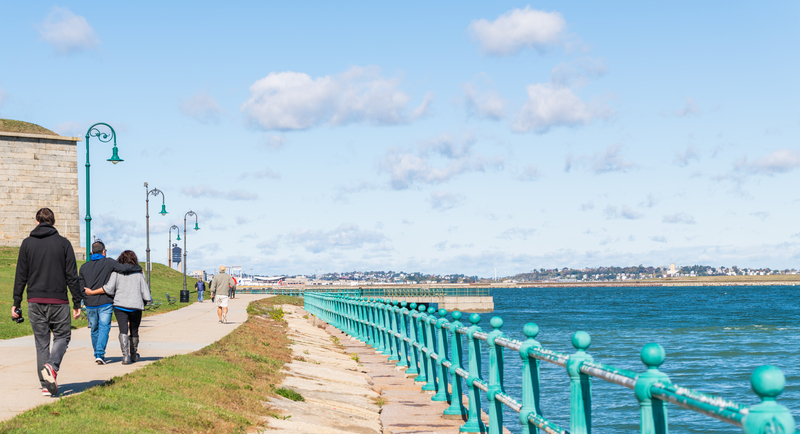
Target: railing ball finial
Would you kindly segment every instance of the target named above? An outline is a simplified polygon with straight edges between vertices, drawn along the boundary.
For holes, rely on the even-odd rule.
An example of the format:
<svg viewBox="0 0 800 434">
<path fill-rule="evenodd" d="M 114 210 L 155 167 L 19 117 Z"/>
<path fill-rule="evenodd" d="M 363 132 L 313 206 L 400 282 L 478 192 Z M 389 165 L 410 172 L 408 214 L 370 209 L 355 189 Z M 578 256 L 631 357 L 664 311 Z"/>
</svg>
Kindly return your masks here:
<svg viewBox="0 0 800 434">
<path fill-rule="evenodd" d="M 490 320 L 490 324 L 494 330 L 499 330 L 503 325 L 503 321 L 499 316 L 495 316 Z"/>
<path fill-rule="evenodd" d="M 409 304 L 405 301 L 401 301 L 400 304 L 401 308 L 407 308 L 405 307 Z"/>
<path fill-rule="evenodd" d="M 666 354 L 665 351 L 661 345 L 657 343 L 647 343 L 642 349 L 640 354 L 642 362 L 646 365 L 648 369 L 656 369 L 664 363 Z"/>
<path fill-rule="evenodd" d="M 441 318 L 444 318 L 447 314 L 447 310 L 443 308 L 439 309 L 438 313 Z"/>
<path fill-rule="evenodd" d="M 427 314 L 433 314 L 437 311 L 436 310 L 434 307 L 429 307 L 427 312 L 429 313 Z"/>
<path fill-rule="evenodd" d="M 425 311 L 425 306 L 424 304 L 420 304 L 419 303 L 418 308 L 419 311 L 424 313 Z"/>
<path fill-rule="evenodd" d="M 782 393 L 785 387 L 785 376 L 779 368 L 769 365 L 763 365 L 756 369 L 751 376 L 751 385 L 754 392 L 761 398 L 762 402 L 769 401 L 774 401 L 776 397 Z"/>
<path fill-rule="evenodd" d="M 409 308 L 412 310 L 416 310 L 417 308 L 417 303 L 413 302 L 411 304 L 410 302 Z"/>
<path fill-rule="evenodd" d="M 397 300 L 393 300 L 392 303 L 395 307 L 396 306 L 399 304 L 399 301 Z"/>
<path fill-rule="evenodd" d="M 475 313 L 474 313 L 470 315 L 469 320 L 473 325 L 477 325 L 480 322 L 481 318 L 479 314 Z"/>
<path fill-rule="evenodd" d="M 591 338 L 589 334 L 583 331 L 578 331 L 573 334 L 571 341 L 573 345 L 579 352 L 585 351 L 589 347 L 591 343 Z"/>
<path fill-rule="evenodd" d="M 537 324 L 533 323 L 526 323 L 523 329 L 523 332 L 526 337 L 530 339 L 534 339 L 538 336 L 539 332 L 539 327 Z"/>
<path fill-rule="evenodd" d="M 454 321 L 458 321 L 462 318 L 462 314 L 460 311 L 456 310 L 457 311 L 453 311 L 451 315 Z"/>
</svg>

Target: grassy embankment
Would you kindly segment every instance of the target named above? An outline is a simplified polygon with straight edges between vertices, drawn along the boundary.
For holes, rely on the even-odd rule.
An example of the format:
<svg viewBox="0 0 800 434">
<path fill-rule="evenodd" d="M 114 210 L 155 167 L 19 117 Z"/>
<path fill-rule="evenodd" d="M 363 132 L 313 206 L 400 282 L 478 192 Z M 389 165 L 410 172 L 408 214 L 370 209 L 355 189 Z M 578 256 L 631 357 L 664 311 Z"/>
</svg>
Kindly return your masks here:
<svg viewBox="0 0 800 434">
<path fill-rule="evenodd" d="M 0 247 L 0 339 L 7 339 L 33 334 L 28 321 L 26 294 L 23 295 L 22 309 L 25 320 L 24 324 L 16 324 L 11 319 L 11 307 L 13 303 L 13 289 L 18 253 L 19 249 L 10 247 Z M 161 264 L 153 263 L 153 268 L 151 274 L 151 294 L 155 300 L 162 303 L 160 307 L 145 312 L 145 316 L 162 313 L 178 309 L 186 304 L 177 303 L 171 305 L 167 303 L 166 292 L 177 299 L 183 286 L 183 275 Z M 72 321 L 73 329 L 89 325 L 85 317 Z M 196 280 L 187 276 L 187 287 L 193 288 Z M 79 260 L 78 268 L 84 263 Z M 197 299 L 190 296 L 190 301 Z"/>
<path fill-rule="evenodd" d="M 116 377 L 104 384 L 77 395 L 38 407 L 0 424 L 0 433 L 111 433 L 181 433 L 186 432 L 219 433 L 247 432 L 251 428 L 261 425 L 263 416 L 279 417 L 262 404 L 277 393 L 275 387 L 282 379 L 281 369 L 290 359 L 289 340 L 285 333 L 287 324 L 283 319 L 282 310 L 272 310 L 275 305 L 289 304 L 302 305 L 302 299 L 285 296 L 278 296 L 251 303 L 248 308 L 249 320 L 221 340 L 195 353 L 168 357 L 122 377 Z"/>
</svg>

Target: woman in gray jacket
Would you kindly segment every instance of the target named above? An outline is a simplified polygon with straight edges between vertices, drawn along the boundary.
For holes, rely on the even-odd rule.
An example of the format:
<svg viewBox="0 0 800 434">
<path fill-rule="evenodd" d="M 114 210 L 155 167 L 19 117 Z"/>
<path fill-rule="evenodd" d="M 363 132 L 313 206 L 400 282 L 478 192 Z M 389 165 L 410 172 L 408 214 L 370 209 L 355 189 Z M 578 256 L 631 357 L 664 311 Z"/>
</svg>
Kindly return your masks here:
<svg viewBox="0 0 800 434">
<path fill-rule="evenodd" d="M 127 275 L 113 272 L 108 282 L 101 288 L 91 292 L 99 294 L 101 290 L 114 298 L 114 312 L 119 328 L 119 338 L 123 359 L 122 364 L 129 364 L 140 359 L 137 351 L 139 343 L 139 329 L 145 304 L 152 300 L 150 292 L 143 273 L 135 273 Z M 122 264 L 138 265 L 138 258 L 133 251 L 127 250 L 121 253 L 117 261 Z"/>
</svg>

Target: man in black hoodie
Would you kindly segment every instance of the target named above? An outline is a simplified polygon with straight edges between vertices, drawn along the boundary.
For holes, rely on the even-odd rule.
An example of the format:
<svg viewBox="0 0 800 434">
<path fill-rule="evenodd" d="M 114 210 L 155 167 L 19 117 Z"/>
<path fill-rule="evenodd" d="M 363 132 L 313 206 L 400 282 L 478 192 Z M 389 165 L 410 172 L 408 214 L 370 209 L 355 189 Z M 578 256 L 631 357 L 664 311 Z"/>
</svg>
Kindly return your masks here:
<svg viewBox="0 0 800 434">
<path fill-rule="evenodd" d="M 91 332 L 91 339 L 94 351 L 95 362 L 99 365 L 106 365 L 105 353 L 109 335 L 111 318 L 113 311 L 113 296 L 108 295 L 103 292 L 96 295 L 86 295 L 84 290 L 83 295 Z M 108 281 L 113 271 L 124 274 L 128 274 L 143 271 L 139 265 L 121 264 L 111 258 L 106 258 L 106 251 L 104 243 L 98 240 L 92 244 L 92 254 L 88 261 L 81 266 L 79 274 L 79 288 L 83 291 L 85 287 L 94 290 L 103 287 Z"/>
<path fill-rule="evenodd" d="M 33 332 L 37 354 L 37 367 L 43 395 L 48 396 L 56 396 L 58 389 L 56 379 L 57 373 L 71 337 L 71 323 L 67 287 L 72 295 L 73 318 L 80 316 L 82 294 L 79 290 L 75 255 L 71 243 L 59 234 L 53 226 L 55 219 L 53 212 L 48 208 L 41 208 L 36 215 L 37 226 L 26 239 L 22 241 L 16 266 L 12 312 L 12 317 L 17 318 L 16 309 L 21 307 L 23 293 L 27 285 L 28 314 Z M 50 347 L 51 331 L 53 336 L 52 352 Z"/>
</svg>

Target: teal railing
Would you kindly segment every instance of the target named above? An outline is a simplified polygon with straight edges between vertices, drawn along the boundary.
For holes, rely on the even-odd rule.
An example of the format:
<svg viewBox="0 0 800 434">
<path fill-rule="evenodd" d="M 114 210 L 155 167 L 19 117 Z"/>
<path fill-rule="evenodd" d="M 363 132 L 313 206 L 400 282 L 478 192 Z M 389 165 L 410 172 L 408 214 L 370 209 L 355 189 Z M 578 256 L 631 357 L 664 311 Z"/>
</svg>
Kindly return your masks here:
<svg viewBox="0 0 800 434">
<path fill-rule="evenodd" d="M 490 288 L 474 288 L 466 287 L 444 288 L 439 287 L 423 288 L 386 288 L 339 286 L 332 286 L 317 288 L 311 290 L 279 286 L 277 287 L 241 287 L 236 290 L 240 293 L 287 295 L 302 297 L 305 292 L 334 293 L 367 297 L 411 298 L 424 297 L 490 297 Z"/>
<path fill-rule="evenodd" d="M 751 377 L 752 390 L 761 398 L 761 403 L 749 408 L 730 401 L 672 384 L 666 374 L 657 369 L 665 360 L 665 352 L 659 344 L 649 343 L 641 350 L 641 358 L 648 370 L 641 373 L 620 369 L 597 362 L 586 352 L 591 342 L 590 335 L 580 330 L 571 336 L 576 353 L 565 354 L 545 349 L 535 339 L 539 331 L 537 324 L 527 323 L 522 331 L 528 339 L 523 342 L 506 338 L 501 330 L 504 321 L 496 316 L 489 321 L 493 330 L 487 333 L 477 326 L 481 318 L 477 313 L 469 316 L 469 327 L 461 323 L 462 313 L 457 311 L 451 313 L 452 321 L 445 320 L 448 311 L 410 303 L 347 295 L 306 291 L 304 300 L 306 311 L 381 352 L 399 367 L 406 367 L 406 374 L 416 375 L 415 381 L 422 384 L 422 391 L 434 392 L 431 401 L 447 401 L 450 405 L 444 412 L 444 417 L 467 419 L 460 432 L 499 434 L 503 432 L 503 404 L 518 413 L 523 434 L 531 434 L 540 431 L 550 434 L 591 434 L 591 379 L 596 378 L 631 389 L 640 406 L 641 434 L 668 434 L 668 402 L 742 428 L 744 434 L 791 434 L 795 432 L 795 422 L 789 410 L 775 401 L 785 388 L 785 378 L 780 369 L 767 365 L 756 368 Z M 570 381 L 570 426 L 568 430 L 545 419 L 540 409 L 540 361 L 566 368 Z M 503 350 L 515 351 L 522 360 L 522 391 L 521 402 L 508 395 L 503 388 Z M 484 380 L 481 373 L 481 341 L 489 347 L 488 381 Z M 489 409 L 489 427 L 481 421 L 481 392 L 486 393 Z M 467 338 L 468 366 L 462 367 L 463 338 Z M 463 397 L 465 383 L 468 404 L 465 408 Z"/>
</svg>

